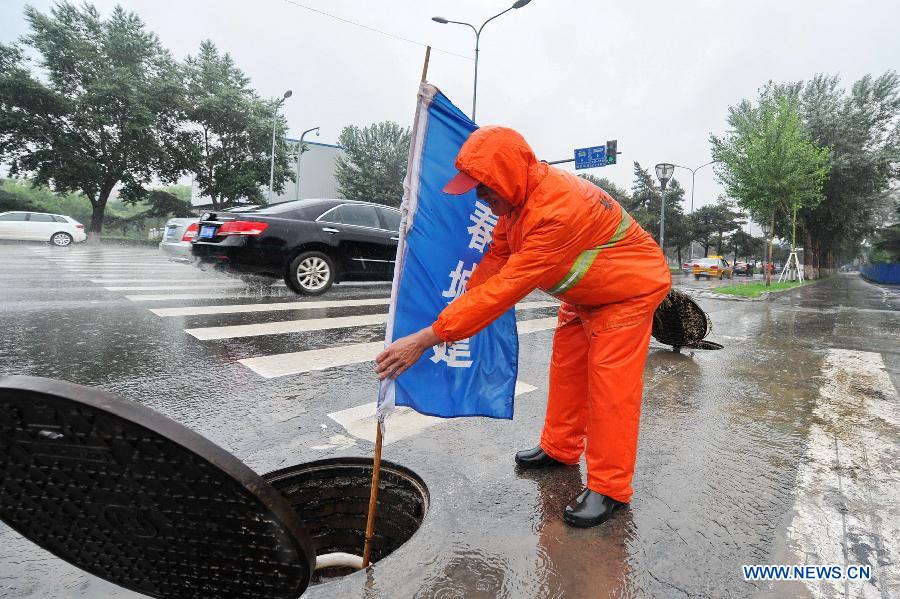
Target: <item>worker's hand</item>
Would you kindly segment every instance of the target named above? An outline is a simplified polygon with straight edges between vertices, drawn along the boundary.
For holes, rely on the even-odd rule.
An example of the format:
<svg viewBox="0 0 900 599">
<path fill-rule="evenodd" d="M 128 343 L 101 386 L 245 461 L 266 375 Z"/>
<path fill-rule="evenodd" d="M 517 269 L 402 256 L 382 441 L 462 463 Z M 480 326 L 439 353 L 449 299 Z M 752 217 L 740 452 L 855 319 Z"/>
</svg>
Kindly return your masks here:
<svg viewBox="0 0 900 599">
<path fill-rule="evenodd" d="M 390 377 L 395 378 L 401 374 L 419 360 L 425 350 L 443 341 L 433 332 L 432 327 L 426 327 L 418 332 L 400 339 L 394 342 L 376 357 L 376 371 L 380 380 Z"/>
</svg>

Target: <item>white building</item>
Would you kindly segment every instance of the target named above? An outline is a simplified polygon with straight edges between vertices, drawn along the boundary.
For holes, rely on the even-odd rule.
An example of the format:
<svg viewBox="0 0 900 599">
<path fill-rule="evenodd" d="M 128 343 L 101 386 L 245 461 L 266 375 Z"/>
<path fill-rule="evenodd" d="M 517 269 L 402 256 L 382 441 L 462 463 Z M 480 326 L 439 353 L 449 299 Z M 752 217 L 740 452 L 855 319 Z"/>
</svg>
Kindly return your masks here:
<svg viewBox="0 0 900 599">
<path fill-rule="evenodd" d="M 299 199 L 312 198 L 340 198 L 344 197 L 338 192 L 338 185 L 335 177 L 336 159 L 344 154 L 340 146 L 308 141 L 303 141 L 308 149 L 299 157 L 299 164 L 295 163 L 295 176 L 299 181 L 299 190 L 297 184 L 289 180 L 284 182 L 284 190 L 280 193 L 273 193 L 271 203 L 277 203 Z M 209 207 L 211 203 L 208 197 L 201 196 L 198 186 L 192 181 L 191 186 L 191 203 L 193 207 L 200 208 Z M 298 144 L 299 140 L 288 138 L 287 142 L 291 144 Z M 269 190 L 265 185 L 261 190 L 264 198 Z"/>
</svg>

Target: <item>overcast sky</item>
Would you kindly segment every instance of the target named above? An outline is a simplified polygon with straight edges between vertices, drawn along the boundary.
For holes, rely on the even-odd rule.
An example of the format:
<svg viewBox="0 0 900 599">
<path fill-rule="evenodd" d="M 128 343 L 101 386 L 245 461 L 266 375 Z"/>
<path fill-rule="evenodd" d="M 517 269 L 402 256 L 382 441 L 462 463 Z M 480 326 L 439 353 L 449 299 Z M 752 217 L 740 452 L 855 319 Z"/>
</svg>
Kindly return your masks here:
<svg viewBox="0 0 900 599">
<path fill-rule="evenodd" d="M 630 189 L 632 182 L 632 160 L 649 167 L 663 160 L 694 167 L 710 160 L 708 134 L 724 132 L 727 106 L 752 96 L 767 82 L 806 79 L 818 72 L 839 73 L 847 85 L 862 75 L 900 68 L 899 0 L 759 0 L 619 1 L 533 0 L 528 6 L 508 13 L 487 25 L 482 35 L 479 80 L 478 123 L 510 125 L 523 133 L 543 160 L 570 158 L 574 149 L 618 139 L 621 164 L 589 171 Z M 291 136 L 320 125 L 322 142 L 334 143 L 344 125 L 390 120 L 410 125 L 425 48 L 341 22 L 281 0 L 125 0 L 119 3 L 138 14 L 177 59 L 194 53 L 206 37 L 231 54 L 261 95 L 270 97 L 294 90 L 285 107 Z M 469 57 L 474 55 L 474 33 L 464 26 L 436 24 L 429 19 L 436 15 L 477 24 L 509 6 L 512 0 L 296 0 L 300 4 L 434 46 L 428 78 L 466 112 L 471 111 L 473 60 L 436 51 L 441 49 Z M 0 41 L 11 42 L 26 32 L 22 0 L 1 0 Z M 721 190 L 709 166 L 696 175 L 696 206 L 712 202 Z M 94 0 L 94 4 L 107 15 L 114 0 Z M 52 0 L 33 0 L 30 4 L 47 11 Z M 685 188 L 690 191 L 690 172 L 678 171 Z"/>
</svg>

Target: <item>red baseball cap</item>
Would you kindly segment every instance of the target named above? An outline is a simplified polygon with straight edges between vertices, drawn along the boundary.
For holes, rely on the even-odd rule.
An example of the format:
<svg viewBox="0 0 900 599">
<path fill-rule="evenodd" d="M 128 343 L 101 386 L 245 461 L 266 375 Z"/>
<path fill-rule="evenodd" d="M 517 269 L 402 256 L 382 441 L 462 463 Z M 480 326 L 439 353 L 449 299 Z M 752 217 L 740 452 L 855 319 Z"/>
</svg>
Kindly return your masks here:
<svg viewBox="0 0 900 599">
<path fill-rule="evenodd" d="M 452 195 L 461 195 L 470 191 L 476 187 L 480 182 L 464 172 L 460 171 L 442 188 L 444 193 Z"/>
</svg>

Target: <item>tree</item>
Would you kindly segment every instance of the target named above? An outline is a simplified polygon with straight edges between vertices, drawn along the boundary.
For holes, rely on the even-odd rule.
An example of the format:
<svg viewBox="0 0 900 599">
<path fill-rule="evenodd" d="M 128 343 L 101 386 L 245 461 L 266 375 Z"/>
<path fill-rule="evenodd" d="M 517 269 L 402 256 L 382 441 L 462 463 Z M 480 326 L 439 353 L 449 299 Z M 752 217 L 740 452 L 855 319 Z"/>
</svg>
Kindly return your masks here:
<svg viewBox="0 0 900 599">
<path fill-rule="evenodd" d="M 40 55 L 45 77 L 38 78 L 30 72 L 20 46 L 0 45 L 0 159 L 10 164 L 10 174 L 32 173 L 34 185 L 48 185 L 57 193 L 80 191 L 90 201 L 92 212 L 88 239 L 96 241 L 102 229 L 105 207 L 114 188 L 119 185 L 121 198 L 140 200 L 146 193 L 144 186 L 152 180 L 174 181 L 184 169 L 182 118 L 182 88 L 176 63 L 136 15 L 117 6 L 105 21 L 94 7 L 86 4 L 79 8 L 68 2 L 58 2 L 47 15 L 29 6 L 24 13 L 32 32 L 21 40 Z"/>
<path fill-rule="evenodd" d="M 155 217 L 159 218 L 164 217 L 185 218 L 193 216 L 190 201 L 186 201 L 167 191 L 161 190 L 152 190 L 145 201 L 150 207 L 144 214 L 148 217 Z"/>
<path fill-rule="evenodd" d="M 722 255 L 724 243 L 727 235 L 734 231 L 738 230 L 745 222 L 742 214 L 734 210 L 733 202 L 722 196 L 717 199 L 713 213 L 713 225 L 718 237 L 717 242 L 717 254 Z"/>
<path fill-rule="evenodd" d="M 13 211 L 33 211 L 39 208 L 29 201 L 17 195 L 0 188 L 0 212 Z"/>
<path fill-rule="evenodd" d="M 746 101 L 735 107 L 730 107 L 728 121 L 732 128 L 724 138 L 711 137 L 714 159 L 720 162 L 716 169 L 717 174 L 731 196 L 757 220 L 771 223 L 770 247 L 776 232 L 776 218 L 781 217 L 780 225 L 784 226 L 786 216 L 795 232 L 798 212 L 802 206 L 814 205 L 821 197 L 821 190 L 828 172 L 828 150 L 815 145 L 801 124 L 796 100 L 787 94 L 773 93 L 771 89 L 762 91 L 757 107 Z"/>
<path fill-rule="evenodd" d="M 344 128 L 339 137 L 339 142 L 346 155 L 337 159 L 336 174 L 340 193 L 348 199 L 369 201 L 390 206 L 399 206 L 403 195 L 403 181 L 405 177 L 410 144 L 410 130 L 394 122 L 386 121 L 361 128 L 352 125 Z"/>
<path fill-rule="evenodd" d="M 666 245 L 669 247 L 674 247 L 676 251 L 677 261 L 679 266 L 683 263 L 682 253 L 684 248 L 688 248 L 693 241 L 693 234 L 690 216 L 685 214 L 679 210 L 674 210 L 670 213 L 667 209 L 666 224 Z"/>
<path fill-rule="evenodd" d="M 704 248 L 704 257 L 709 255 L 709 249 L 715 241 L 718 228 L 716 223 L 717 219 L 717 209 L 715 205 L 705 205 L 695 210 L 689 217 L 689 221 L 691 229 L 691 237 Z"/>
<path fill-rule="evenodd" d="M 730 233 L 740 228 L 744 222 L 740 213 L 735 211 L 731 202 L 720 195 L 716 203 L 703 206 L 695 210 L 689 218 L 692 238 L 704 247 L 704 256 L 708 256 L 710 247 L 716 244 L 716 253 L 721 256 L 726 236 Z"/>
<path fill-rule="evenodd" d="M 870 255 L 870 261 L 900 262 L 900 197 L 895 200 L 893 223 L 883 227 L 876 232 L 872 246 L 872 251 Z"/>
<path fill-rule="evenodd" d="M 69 193 L 64 195 L 55 193 L 46 186 L 36 185 L 33 181 L 18 179 L 1 179 L 0 184 L 2 190 L 16 197 L 22 207 L 15 209 L 46 212 L 67 215 L 82 223 L 89 223 L 92 212 L 91 204 L 85 196 L 78 192 Z"/>
<path fill-rule="evenodd" d="M 824 185 L 822 201 L 816 205 L 802 208 L 800 212 L 800 222 L 804 235 L 804 257 L 807 272 L 834 269 L 840 255 L 849 260 L 858 255 L 862 240 L 870 236 L 883 222 L 884 213 L 890 211 L 891 189 L 900 174 L 900 78 L 896 72 L 889 71 L 879 76 L 866 75 L 854 83 L 848 91 L 839 87 L 839 77 L 819 74 L 804 84 L 797 83 L 782 89 L 799 97 L 802 117 L 814 141 L 822 146 L 831 148 L 829 176 Z"/>
<path fill-rule="evenodd" d="M 754 237 L 741 229 L 737 229 L 728 239 L 725 247 L 726 251 L 732 255 L 734 263 L 742 258 L 747 261 L 752 261 L 758 258 L 762 257 L 763 249 L 766 243 L 763 239 Z"/>
<path fill-rule="evenodd" d="M 191 123 L 191 133 L 187 153 L 191 160 L 191 171 L 202 195 L 209 197 L 215 209 L 231 206 L 238 199 L 260 204 L 265 201 L 262 189 L 268 187 L 270 175 L 272 120 L 275 103 L 261 100 L 249 86 L 249 80 L 235 64 L 229 54 L 221 54 L 210 39 L 202 42 L 197 56 L 187 58 L 184 66 L 186 95 L 186 117 Z M 286 141 L 287 120 L 279 113 L 276 123 L 275 166 L 273 192 L 281 192 L 286 179 L 294 180 L 293 165 L 296 154 Z"/>
</svg>

